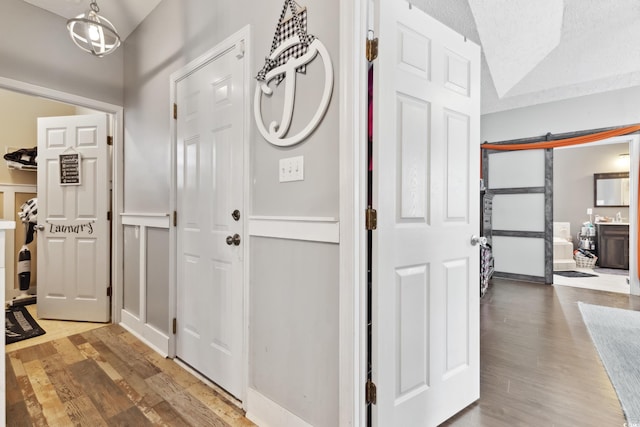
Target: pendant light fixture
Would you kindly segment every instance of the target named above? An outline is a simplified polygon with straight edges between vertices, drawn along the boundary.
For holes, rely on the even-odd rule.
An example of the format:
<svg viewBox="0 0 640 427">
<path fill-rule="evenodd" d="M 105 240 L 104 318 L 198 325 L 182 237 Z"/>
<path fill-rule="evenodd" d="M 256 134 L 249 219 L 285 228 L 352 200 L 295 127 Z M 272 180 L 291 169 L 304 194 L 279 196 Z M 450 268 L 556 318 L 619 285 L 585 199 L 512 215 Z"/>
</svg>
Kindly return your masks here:
<svg viewBox="0 0 640 427">
<path fill-rule="evenodd" d="M 91 0 L 90 5 L 90 9 L 78 16 L 67 21 L 67 27 L 71 37 L 75 44 L 83 50 L 92 54 L 98 57 L 104 56 L 115 51 L 121 42 L 120 37 L 112 23 L 108 20 L 98 14 L 99 10 L 96 0 Z"/>
</svg>

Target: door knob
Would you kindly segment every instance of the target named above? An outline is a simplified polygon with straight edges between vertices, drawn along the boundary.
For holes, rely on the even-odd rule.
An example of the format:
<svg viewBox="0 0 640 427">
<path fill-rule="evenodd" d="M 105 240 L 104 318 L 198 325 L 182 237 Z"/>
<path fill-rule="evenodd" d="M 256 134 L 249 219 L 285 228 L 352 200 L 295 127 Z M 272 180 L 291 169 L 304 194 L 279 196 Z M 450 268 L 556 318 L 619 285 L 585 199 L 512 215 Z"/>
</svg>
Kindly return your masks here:
<svg viewBox="0 0 640 427">
<path fill-rule="evenodd" d="M 474 235 L 471 238 L 470 242 L 472 246 L 475 246 L 479 244 L 482 246 L 486 245 L 487 243 L 487 238 L 483 236 L 481 237 Z"/>
<path fill-rule="evenodd" d="M 226 237 L 226 241 L 227 245 L 232 245 L 239 246 L 241 239 L 239 235 L 237 233 L 232 236 L 228 236 Z"/>
<path fill-rule="evenodd" d="M 38 231 L 42 231 L 46 228 L 45 227 L 44 225 L 37 225 L 37 227 L 36 227 Z"/>
<path fill-rule="evenodd" d="M 239 221 L 240 217 L 241 217 L 240 212 L 240 211 L 236 209 L 236 210 L 233 211 L 231 215 L 232 217 L 235 221 Z"/>
</svg>

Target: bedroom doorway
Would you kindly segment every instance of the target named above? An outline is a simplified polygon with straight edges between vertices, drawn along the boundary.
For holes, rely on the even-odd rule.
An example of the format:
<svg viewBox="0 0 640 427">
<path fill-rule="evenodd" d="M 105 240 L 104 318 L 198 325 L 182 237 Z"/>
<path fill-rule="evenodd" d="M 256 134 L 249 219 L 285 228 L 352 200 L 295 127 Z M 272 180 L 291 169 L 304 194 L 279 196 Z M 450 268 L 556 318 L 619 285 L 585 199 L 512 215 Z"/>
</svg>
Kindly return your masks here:
<svg viewBox="0 0 640 427">
<path fill-rule="evenodd" d="M 630 229 L 633 206 L 595 206 L 594 193 L 594 173 L 630 173 L 630 155 L 637 135 L 622 136 L 578 146 L 554 149 L 553 215 L 554 219 L 554 285 L 576 287 L 629 294 L 630 290 L 630 272 L 632 260 L 630 248 L 634 241 Z M 627 268 L 611 268 L 607 254 L 603 254 L 599 242 L 598 229 L 613 224 L 617 232 L 626 233 L 625 254 Z M 599 257 L 594 266 L 582 262 L 576 265 L 573 259 L 566 260 L 562 253 L 587 248 L 589 252 Z M 593 223 L 593 236 L 581 236 L 582 228 L 589 223 Z M 627 197 L 638 192 L 636 180 L 630 179 Z M 583 277 L 572 277 L 572 270 L 577 271 Z M 605 225 L 596 225 L 601 219 Z"/>
</svg>

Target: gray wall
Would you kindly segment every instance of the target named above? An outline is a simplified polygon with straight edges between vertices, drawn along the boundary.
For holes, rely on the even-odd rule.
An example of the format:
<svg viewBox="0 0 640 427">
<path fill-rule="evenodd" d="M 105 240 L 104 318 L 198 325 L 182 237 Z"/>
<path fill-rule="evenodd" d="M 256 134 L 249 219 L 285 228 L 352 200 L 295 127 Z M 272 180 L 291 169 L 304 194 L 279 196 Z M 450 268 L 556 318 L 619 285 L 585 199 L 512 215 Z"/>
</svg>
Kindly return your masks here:
<svg viewBox="0 0 640 427">
<path fill-rule="evenodd" d="M 249 386 L 299 417 L 317 426 L 335 426 L 338 419 L 338 245 L 263 238 L 251 239 L 250 334 Z M 273 35 L 283 2 L 279 0 L 252 1 L 164 0 L 124 43 L 125 127 L 125 211 L 133 213 L 170 212 L 170 174 L 170 75 L 249 23 L 253 33 L 251 74 L 257 74 L 269 52 Z M 336 80 L 331 105 L 321 125 L 307 140 L 292 148 L 279 148 L 270 145 L 260 136 L 251 118 L 251 206 L 247 215 L 337 217 L 339 212 L 338 135 L 338 84 Z M 335 75 L 338 75 L 338 0 L 311 0 L 304 2 L 309 11 L 308 31 L 322 40 L 332 57 Z M 314 62 L 305 76 L 299 76 L 299 94 L 294 113 L 304 116 L 316 107 L 304 101 L 319 91 L 324 80 L 318 62 Z M 304 155 L 305 181 L 280 184 L 278 180 L 278 159 Z M 256 81 L 252 79 L 250 92 L 252 97 Z"/>
<path fill-rule="evenodd" d="M 625 89 L 569 99 L 496 113 L 482 115 L 481 122 L 481 140 L 492 142 L 544 135 L 550 132 L 555 134 L 560 133 L 594 129 L 640 123 L 640 87 Z"/>
<path fill-rule="evenodd" d="M 263 238 L 253 238 L 251 275 L 255 278 L 265 277 L 270 280 L 254 280 L 251 288 L 252 308 L 250 315 L 251 332 L 250 337 L 250 373 L 252 386 L 283 407 L 288 409 L 313 426 L 333 427 L 338 425 L 338 286 L 338 270 L 339 258 L 337 245 Z M 277 253 L 276 257 L 263 256 L 268 252 Z"/>
<path fill-rule="evenodd" d="M 21 0 L 1 0 L 0 8 L 0 76 L 25 82 L 117 105 L 123 105 L 123 54 L 121 50 L 102 58 L 97 58 L 78 49 L 70 38 L 66 29 L 66 19 L 31 5 Z"/>
<path fill-rule="evenodd" d="M 138 317 L 140 316 L 140 267 L 142 266 L 140 256 L 140 235 L 138 226 L 123 226 L 124 239 L 123 250 L 123 308 L 130 313 Z"/>
<path fill-rule="evenodd" d="M 170 171 L 169 88 L 170 75 L 246 25 L 251 23 L 253 34 L 252 72 L 257 74 L 269 52 L 273 35 L 282 4 L 282 0 L 250 1 L 164 0 L 125 42 L 125 208 L 129 212 L 169 212 Z M 253 139 L 251 147 L 253 169 L 253 213 L 263 215 L 338 216 L 338 105 L 336 101 L 338 86 L 336 81 L 333 100 L 322 124 L 307 141 L 292 148 L 278 148 L 271 146 L 262 139 L 252 121 Z M 335 29 L 338 22 L 338 0 L 305 2 L 310 11 L 308 31 L 321 39 L 331 54 L 336 75 L 338 68 L 338 35 Z M 313 92 L 320 91 L 323 74 L 315 61 L 306 76 L 299 76 L 300 93 L 295 112 L 302 117 L 316 105 L 305 105 L 304 100 Z M 277 182 L 278 158 L 305 155 L 305 181 L 283 184 Z M 255 87 L 255 82 L 252 78 L 251 95 Z"/>
<path fill-rule="evenodd" d="M 617 212 L 621 212 L 623 218 L 629 219 L 629 208 L 614 208 L 594 207 L 593 198 L 593 174 L 609 172 L 629 172 L 629 164 L 619 162 L 619 154 L 629 153 L 629 143 L 625 143 L 558 149 L 554 150 L 554 222 L 570 222 L 574 245 L 575 248 L 577 244 L 576 236 L 583 222 L 590 220 L 586 208 L 592 208 L 595 221 L 595 215 L 614 217 Z"/>
</svg>

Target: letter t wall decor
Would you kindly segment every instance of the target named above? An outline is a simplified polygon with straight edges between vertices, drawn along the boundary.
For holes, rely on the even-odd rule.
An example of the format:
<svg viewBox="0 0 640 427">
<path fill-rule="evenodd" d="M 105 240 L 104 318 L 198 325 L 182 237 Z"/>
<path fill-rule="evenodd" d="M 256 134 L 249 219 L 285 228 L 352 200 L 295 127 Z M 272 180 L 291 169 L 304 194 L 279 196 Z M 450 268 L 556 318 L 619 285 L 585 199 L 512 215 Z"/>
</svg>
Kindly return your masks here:
<svg viewBox="0 0 640 427">
<path fill-rule="evenodd" d="M 302 141 L 310 135 L 320 123 L 325 114 L 329 104 L 333 87 L 333 70 L 330 56 L 326 48 L 319 39 L 307 33 L 306 28 L 306 7 L 298 11 L 298 6 L 294 0 L 285 0 L 278 24 L 275 32 L 270 54 L 266 59 L 265 65 L 258 74 L 254 102 L 254 116 L 259 131 L 268 142 L 274 145 L 284 147 L 294 145 Z M 323 61 L 325 78 L 323 93 L 318 108 L 308 124 L 295 135 L 288 136 L 292 121 L 294 110 L 296 86 L 296 72 L 305 72 L 305 67 L 319 54 Z M 276 80 L 276 84 L 285 83 L 284 96 L 284 105 L 281 119 L 279 123 L 274 120 L 266 128 L 262 115 L 261 104 L 263 94 L 269 97 L 274 93 L 269 84 L 272 80 Z M 288 9 L 291 13 L 291 18 L 285 19 Z"/>
</svg>

